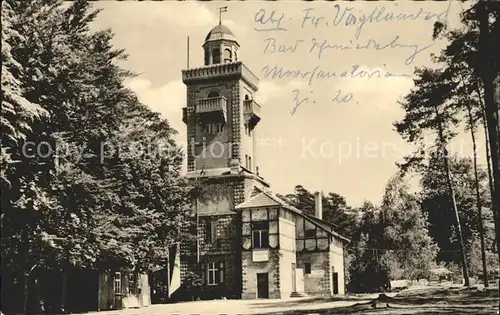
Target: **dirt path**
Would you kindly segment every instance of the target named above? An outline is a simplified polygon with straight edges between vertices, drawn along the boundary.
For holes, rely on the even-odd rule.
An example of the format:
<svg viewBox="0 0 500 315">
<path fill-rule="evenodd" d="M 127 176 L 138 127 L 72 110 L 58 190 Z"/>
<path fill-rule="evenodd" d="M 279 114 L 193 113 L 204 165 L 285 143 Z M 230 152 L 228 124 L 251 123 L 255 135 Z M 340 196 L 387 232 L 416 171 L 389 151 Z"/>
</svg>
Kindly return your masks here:
<svg viewBox="0 0 500 315">
<path fill-rule="evenodd" d="M 485 314 L 496 314 L 498 302 L 498 292 L 494 290 L 479 292 L 456 287 L 434 287 L 403 291 L 398 294 L 394 293 L 380 296 L 379 294 L 368 294 L 352 296 L 319 298 L 300 298 L 285 300 L 222 300 L 156 305 L 144 308 L 92 313 L 102 315 L 120 314 L 127 315 L 190 315 L 198 314 L 203 315 L 238 314 L 281 315 L 318 315 L 341 314 L 408 315 L 428 315 L 445 314 L 449 315 L 462 314 L 478 315 Z"/>
</svg>

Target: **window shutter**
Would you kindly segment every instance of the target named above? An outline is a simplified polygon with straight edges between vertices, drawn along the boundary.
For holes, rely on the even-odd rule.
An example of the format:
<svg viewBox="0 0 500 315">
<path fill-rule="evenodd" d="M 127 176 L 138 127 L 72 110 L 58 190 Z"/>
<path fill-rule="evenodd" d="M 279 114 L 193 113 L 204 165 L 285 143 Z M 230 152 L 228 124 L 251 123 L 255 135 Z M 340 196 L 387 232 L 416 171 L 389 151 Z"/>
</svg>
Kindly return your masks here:
<svg viewBox="0 0 500 315">
<path fill-rule="evenodd" d="M 211 222 L 211 240 L 214 241 L 217 237 L 217 226 L 218 221 L 216 220 L 215 220 Z"/>
<path fill-rule="evenodd" d="M 206 222 L 205 229 L 207 241 L 210 243 L 212 243 L 212 229 L 211 222 L 207 221 L 204 222 Z"/>
<path fill-rule="evenodd" d="M 206 268 L 205 264 L 202 264 L 200 265 L 201 269 L 201 274 L 200 272 L 201 280 L 201 284 L 204 285 L 206 284 Z"/>
<path fill-rule="evenodd" d="M 225 269 L 224 262 L 220 262 L 220 283 L 224 283 Z"/>
</svg>

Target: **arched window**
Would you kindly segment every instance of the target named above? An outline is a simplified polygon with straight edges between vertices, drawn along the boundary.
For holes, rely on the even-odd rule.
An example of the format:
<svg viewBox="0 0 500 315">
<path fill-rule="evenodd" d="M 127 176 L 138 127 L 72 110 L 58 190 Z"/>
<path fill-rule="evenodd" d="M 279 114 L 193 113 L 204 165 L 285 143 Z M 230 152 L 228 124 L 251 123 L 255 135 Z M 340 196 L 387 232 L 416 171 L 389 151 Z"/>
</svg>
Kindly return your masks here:
<svg viewBox="0 0 500 315">
<path fill-rule="evenodd" d="M 232 54 L 230 49 L 225 49 L 224 52 L 224 62 L 227 63 L 231 62 L 232 60 Z"/>
<path fill-rule="evenodd" d="M 245 100 L 249 100 L 249 97 L 247 93 L 245 96 Z"/>
<path fill-rule="evenodd" d="M 204 61 L 205 61 L 205 65 L 209 65 L 210 61 L 210 55 L 209 50 L 205 50 Z"/>
<path fill-rule="evenodd" d="M 221 95 L 216 91 L 211 91 L 210 93 L 209 91 L 207 98 L 213 98 L 218 97 Z"/>
<path fill-rule="evenodd" d="M 221 62 L 220 57 L 221 57 L 220 54 L 220 49 L 216 48 L 212 50 L 213 65 L 214 64 L 219 64 Z"/>
<path fill-rule="evenodd" d="M 237 61 L 238 61 L 237 53 L 235 51 L 234 53 L 234 60 Z"/>
</svg>

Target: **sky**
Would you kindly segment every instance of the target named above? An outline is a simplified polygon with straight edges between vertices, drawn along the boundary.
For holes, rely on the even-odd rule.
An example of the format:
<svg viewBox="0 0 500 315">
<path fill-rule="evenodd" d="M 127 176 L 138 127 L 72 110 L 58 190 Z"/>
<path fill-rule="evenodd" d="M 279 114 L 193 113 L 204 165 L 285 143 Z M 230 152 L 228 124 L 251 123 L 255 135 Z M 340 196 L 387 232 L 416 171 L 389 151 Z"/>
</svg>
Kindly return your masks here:
<svg viewBox="0 0 500 315">
<path fill-rule="evenodd" d="M 345 197 L 349 205 L 358 206 L 366 200 L 379 204 L 388 179 L 398 170 L 395 163 L 414 150 L 394 130 L 393 123 L 404 116 L 397 101 L 412 89 L 412 75 L 415 67 L 431 65 L 431 53 L 438 53 L 443 46 L 443 42 L 433 42 L 431 37 L 434 22 L 438 17 L 453 26 L 458 25 L 459 14 L 463 9 L 459 1 L 427 2 L 402 1 L 390 2 L 308 2 L 298 1 L 258 2 L 135 1 L 102 1 L 94 3 L 94 7 L 102 10 L 93 25 L 96 29 L 111 28 L 115 35 L 114 45 L 125 50 L 129 56 L 123 67 L 138 73 L 137 77 L 127 81 L 126 85 L 136 92 L 140 100 L 154 111 L 161 113 L 178 132 L 176 139 L 183 146 L 186 142 L 186 127 L 182 120 L 182 107 L 186 106 L 186 88 L 181 79 L 181 71 L 187 68 L 187 37 L 190 37 L 190 68 L 201 67 L 203 62 L 203 41 L 206 35 L 219 21 L 218 7 L 227 6 L 227 12 L 222 14 L 222 23 L 229 27 L 240 44 L 239 59 L 260 78 L 257 100 L 261 105 L 261 120 L 257 127 L 258 146 L 255 161 L 260 173 L 270 184 L 275 193 L 290 193 L 298 183 L 311 191 L 335 192 Z M 461 134 L 451 144 L 451 150 L 462 156 L 471 156 L 470 134 Z M 275 66 L 288 70 L 300 70 L 303 76 L 274 77 L 265 72 Z M 393 17 L 403 13 L 408 17 L 404 20 L 374 18 L 386 16 L 390 12 Z M 479 135 L 479 153 L 484 153 L 484 142 L 481 131 Z M 283 30 L 262 30 L 271 28 Z M 415 49 L 420 51 L 412 56 Z"/>
</svg>

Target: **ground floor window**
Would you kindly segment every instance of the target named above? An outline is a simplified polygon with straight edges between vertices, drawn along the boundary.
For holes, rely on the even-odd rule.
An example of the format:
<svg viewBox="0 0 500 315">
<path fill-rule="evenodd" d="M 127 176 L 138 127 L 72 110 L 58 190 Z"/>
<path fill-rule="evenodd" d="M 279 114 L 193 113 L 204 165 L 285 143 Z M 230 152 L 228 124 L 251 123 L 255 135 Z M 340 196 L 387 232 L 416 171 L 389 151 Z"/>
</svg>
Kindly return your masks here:
<svg viewBox="0 0 500 315">
<path fill-rule="evenodd" d="M 311 263 L 304 263 L 304 273 L 307 274 L 311 274 Z"/>
<path fill-rule="evenodd" d="M 137 279 L 136 274 L 132 273 L 129 273 L 128 278 L 128 293 L 132 294 L 136 294 L 137 288 Z"/>
<path fill-rule="evenodd" d="M 213 263 L 208 263 L 207 276 L 207 281 L 208 285 L 216 285 L 224 282 L 224 263 L 222 262 L 211 262 Z"/>
<path fill-rule="evenodd" d="M 115 294 L 119 294 L 122 293 L 121 288 L 121 273 L 119 272 L 115 272 L 113 284 L 113 290 Z"/>
</svg>

